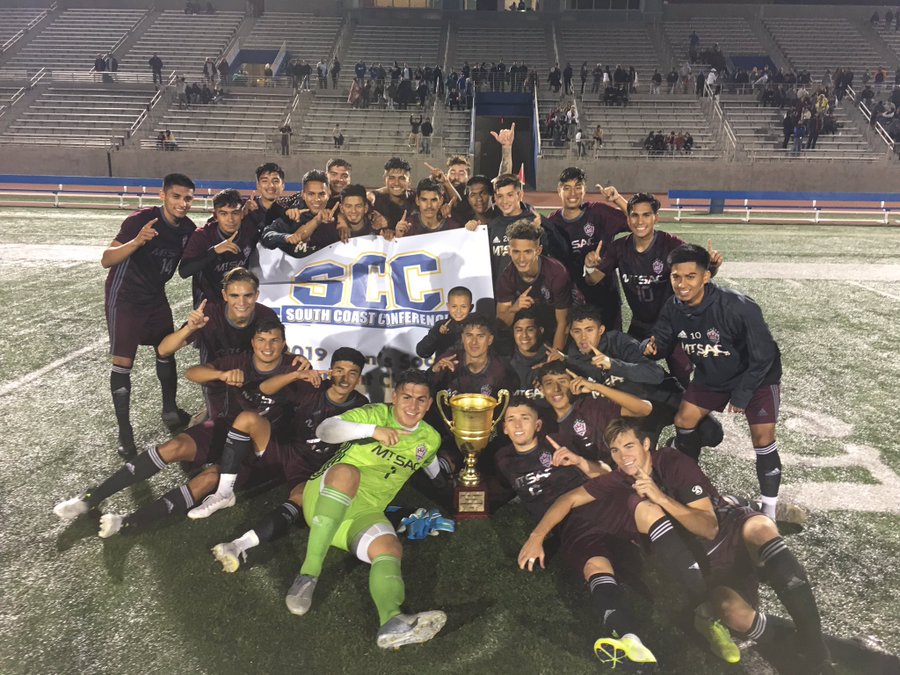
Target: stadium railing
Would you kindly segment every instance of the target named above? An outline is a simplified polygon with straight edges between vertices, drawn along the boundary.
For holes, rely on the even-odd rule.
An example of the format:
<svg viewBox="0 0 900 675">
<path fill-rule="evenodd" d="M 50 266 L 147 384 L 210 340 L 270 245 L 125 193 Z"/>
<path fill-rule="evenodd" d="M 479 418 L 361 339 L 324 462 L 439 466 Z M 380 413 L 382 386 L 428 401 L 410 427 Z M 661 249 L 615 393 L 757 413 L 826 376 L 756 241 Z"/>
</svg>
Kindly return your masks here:
<svg viewBox="0 0 900 675">
<path fill-rule="evenodd" d="M 36 27 L 53 12 L 57 9 L 59 3 L 53 2 L 50 6 L 5 42 L 0 48 L 0 54 L 3 54 L 16 44 L 21 38 Z"/>
<path fill-rule="evenodd" d="M 668 192 L 670 203 L 669 211 L 675 210 L 674 221 L 680 221 L 687 215 L 693 217 L 703 210 L 717 220 L 740 222 L 762 221 L 768 222 L 848 223 L 853 222 L 885 224 L 900 224 L 900 218 L 891 219 L 891 214 L 900 214 L 900 193 L 861 193 L 730 191 L 698 190 L 674 190 Z"/>
</svg>

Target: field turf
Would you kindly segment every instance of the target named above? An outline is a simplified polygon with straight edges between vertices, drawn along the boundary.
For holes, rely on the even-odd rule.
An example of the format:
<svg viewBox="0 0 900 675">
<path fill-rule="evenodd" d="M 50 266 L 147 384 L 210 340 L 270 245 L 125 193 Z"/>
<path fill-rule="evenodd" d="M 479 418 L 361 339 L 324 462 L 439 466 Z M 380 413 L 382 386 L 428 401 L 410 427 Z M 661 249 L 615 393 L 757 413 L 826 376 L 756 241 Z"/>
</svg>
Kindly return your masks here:
<svg viewBox="0 0 900 675">
<path fill-rule="evenodd" d="M 376 616 L 367 592 L 368 567 L 338 552 L 330 553 L 312 612 L 301 619 L 288 613 L 282 600 L 303 556 L 308 532 L 304 525 L 268 548 L 256 548 L 238 574 L 225 575 L 209 553 L 211 545 L 234 538 L 285 497 L 284 488 L 240 496 L 236 507 L 203 521 L 177 521 L 134 536 L 98 539 L 96 514 L 63 524 L 50 512 L 54 503 L 98 482 L 122 464 L 116 455 L 102 304 L 104 274 L 94 250 L 112 240 L 124 213 L 112 211 L 0 209 L 0 300 L 5 325 L 0 337 L 0 673 L 587 673 L 601 670 L 590 648 L 598 634 L 583 591 L 554 568 L 531 575 L 518 571 L 514 557 L 531 527 L 517 504 L 506 505 L 491 520 L 460 523 L 456 533 L 405 544 L 406 605 L 413 611 L 439 608 L 448 612 L 448 625 L 432 643 L 385 654 L 375 646 Z M 757 299 L 782 349 L 785 368 L 779 438 L 785 464 L 783 494 L 811 510 L 808 526 L 785 537 L 810 572 L 827 632 L 842 638 L 862 637 L 896 654 L 900 651 L 900 457 L 897 447 L 900 368 L 895 338 L 900 299 L 900 230 L 879 228 L 690 224 L 663 226 L 703 245 L 710 238 L 727 259 L 719 280 Z M 664 664 L 661 673 L 774 673 L 751 648 L 739 667 L 724 666 L 698 643 L 650 564 L 647 583 L 660 596 L 655 603 L 630 592 L 645 627 L 642 636 Z M 744 420 L 727 418 L 723 447 L 703 454 L 702 464 L 723 491 L 756 494 L 753 458 Z M 151 351 L 143 348 L 134 367 L 132 415 L 139 442 L 144 446 L 165 441 Z M 185 480 L 179 468 L 172 467 L 150 481 L 110 498 L 103 509 L 126 513 Z M 168 287 L 177 322 L 188 312 L 189 283 L 176 278 Z M 189 411 L 200 408 L 199 390 L 183 380 L 178 399 Z M 425 505 L 415 490 L 406 489 L 399 500 L 409 506 Z M 764 589 L 764 608 L 784 615 L 772 593 Z M 779 263 L 771 275 L 754 273 L 754 262 Z M 196 355 L 187 349 L 178 356 L 179 371 L 194 363 Z M 838 673 L 867 673 L 858 663 L 843 661 Z"/>
</svg>

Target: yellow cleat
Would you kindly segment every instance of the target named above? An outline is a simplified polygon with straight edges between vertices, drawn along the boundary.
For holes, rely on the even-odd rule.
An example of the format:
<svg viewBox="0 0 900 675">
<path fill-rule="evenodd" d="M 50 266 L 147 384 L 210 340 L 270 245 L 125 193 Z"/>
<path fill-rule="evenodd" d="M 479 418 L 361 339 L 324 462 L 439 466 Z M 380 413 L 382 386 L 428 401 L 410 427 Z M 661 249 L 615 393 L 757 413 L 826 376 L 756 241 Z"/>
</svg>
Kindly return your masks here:
<svg viewBox="0 0 900 675">
<path fill-rule="evenodd" d="M 695 614 L 694 623 L 695 628 L 707 641 L 713 653 L 729 664 L 738 664 L 741 658 L 740 650 L 733 641 L 730 632 L 721 622 Z"/>
<path fill-rule="evenodd" d="M 619 639 L 609 637 L 598 639 L 594 645 L 594 652 L 603 664 L 614 670 L 618 668 L 622 670 L 628 669 L 635 664 L 656 664 L 657 660 L 653 654 L 640 640 L 637 636 L 629 634 Z"/>
</svg>

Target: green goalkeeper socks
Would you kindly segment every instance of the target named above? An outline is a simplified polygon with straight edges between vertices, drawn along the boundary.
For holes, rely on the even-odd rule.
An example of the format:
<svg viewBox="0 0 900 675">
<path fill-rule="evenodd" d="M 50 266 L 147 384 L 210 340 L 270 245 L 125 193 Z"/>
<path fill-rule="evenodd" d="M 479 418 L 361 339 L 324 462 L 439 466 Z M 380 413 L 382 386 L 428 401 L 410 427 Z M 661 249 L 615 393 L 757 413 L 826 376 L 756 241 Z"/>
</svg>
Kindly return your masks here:
<svg viewBox="0 0 900 675">
<path fill-rule="evenodd" d="M 300 571 L 301 574 L 317 577 L 321 574 L 323 563 L 334 536 L 338 529 L 351 502 L 352 498 L 336 489 L 329 487 L 322 487 L 316 501 L 308 542 L 306 556 Z"/>
<path fill-rule="evenodd" d="M 401 572 L 401 559 L 392 555 L 379 555 L 371 563 L 369 579 L 369 586 L 370 594 L 376 606 L 379 616 L 379 625 L 383 625 L 395 616 L 401 613 L 401 606 L 405 597 L 405 586 Z"/>
</svg>

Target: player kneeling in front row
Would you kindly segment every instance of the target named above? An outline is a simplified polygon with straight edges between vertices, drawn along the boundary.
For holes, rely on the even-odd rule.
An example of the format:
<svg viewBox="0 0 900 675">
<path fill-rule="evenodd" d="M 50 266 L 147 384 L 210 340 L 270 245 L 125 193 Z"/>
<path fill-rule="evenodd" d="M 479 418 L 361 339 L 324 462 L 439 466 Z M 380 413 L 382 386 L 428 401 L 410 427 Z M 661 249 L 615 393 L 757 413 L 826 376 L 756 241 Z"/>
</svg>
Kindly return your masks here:
<svg viewBox="0 0 900 675">
<path fill-rule="evenodd" d="M 330 547 L 353 552 L 362 561 L 370 564 L 369 591 L 379 614 L 378 647 L 389 648 L 426 641 L 435 636 L 447 620 L 443 611 L 432 611 L 409 615 L 400 612 L 406 591 L 401 573 L 402 547 L 384 511 L 412 474 L 421 467 L 433 478 L 439 471 L 436 455 L 440 442 L 439 434 L 422 419 L 433 402 L 427 380 L 423 372 L 407 369 L 396 381 L 391 405 L 371 404 L 325 420 L 317 428 L 317 436 L 326 443 L 345 443 L 332 460 L 308 482 L 303 497 L 303 512 L 310 529 L 305 560 L 286 597 L 286 603 L 292 614 L 303 615 L 309 611 L 326 555 Z"/>
<path fill-rule="evenodd" d="M 590 506 L 573 511 L 561 524 L 559 530 L 560 556 L 567 569 L 578 579 L 583 579 L 589 587 L 591 604 L 604 630 L 611 636 L 598 639 L 595 644 L 595 651 L 604 663 L 614 668 L 626 664 L 653 664 L 657 660 L 636 635 L 637 629 L 636 621 L 623 597 L 614 568 L 627 567 L 633 562 L 633 547 L 627 540 L 614 537 L 604 532 L 595 514 L 596 509 Z M 610 471 L 609 466 L 601 461 L 595 461 L 560 445 L 548 435 L 540 435 L 542 424 L 536 404 L 522 395 L 512 397 L 504 417 L 504 432 L 512 443 L 498 451 L 496 461 L 500 473 L 517 494 L 530 516 L 538 521 L 558 497 L 596 477 Z M 532 558 L 519 558 L 520 567 L 533 571 L 536 560 Z"/>
<path fill-rule="evenodd" d="M 356 391 L 365 361 L 363 354 L 351 347 L 340 347 L 333 352 L 328 386 L 317 388 L 300 383 L 300 371 L 274 376 L 260 384 L 260 392 L 267 396 L 278 396 L 292 400 L 294 422 L 290 440 L 287 444 L 278 441 L 274 436 L 269 421 L 256 413 L 246 412 L 240 415 L 231 428 L 250 437 L 257 455 L 268 452 L 270 445 L 286 446 L 284 472 L 289 492 L 288 500 L 265 516 L 255 527 L 233 541 L 218 544 L 212 548 L 212 553 L 223 566 L 225 572 L 236 572 L 249 549 L 284 536 L 300 517 L 306 481 L 330 459 L 338 449 L 338 445 L 325 443 L 315 436 L 315 430 L 323 420 L 369 403 L 368 398 Z M 229 449 L 233 452 L 239 445 L 232 442 Z"/>
</svg>

